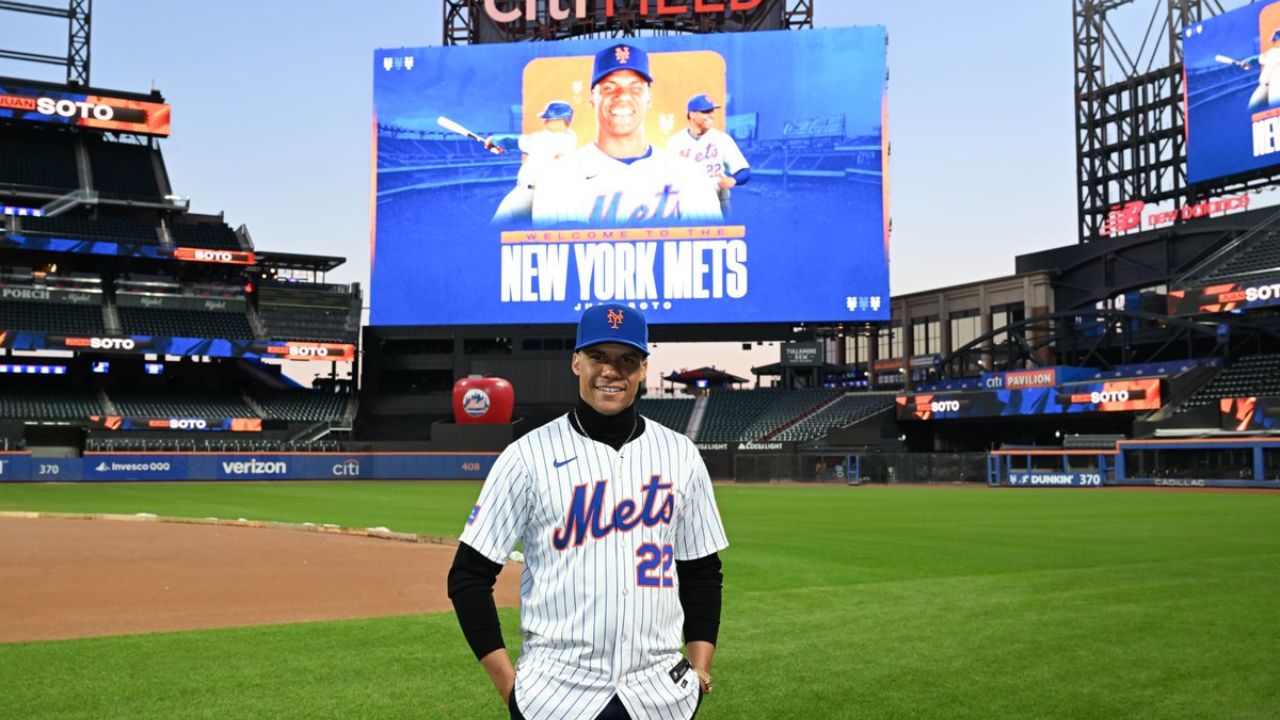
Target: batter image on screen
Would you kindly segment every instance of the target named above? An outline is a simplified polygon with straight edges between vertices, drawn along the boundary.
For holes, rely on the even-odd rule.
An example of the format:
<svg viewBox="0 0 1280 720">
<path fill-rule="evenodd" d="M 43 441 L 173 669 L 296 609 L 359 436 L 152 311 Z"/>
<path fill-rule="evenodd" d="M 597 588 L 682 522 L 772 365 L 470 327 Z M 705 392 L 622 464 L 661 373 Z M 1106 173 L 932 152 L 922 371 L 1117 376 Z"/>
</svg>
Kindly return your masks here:
<svg viewBox="0 0 1280 720">
<path fill-rule="evenodd" d="M 722 214 L 729 217 L 731 188 L 748 182 L 750 175 L 750 166 L 734 139 L 726 133 L 714 127 L 715 119 L 714 111 L 721 108 L 706 94 L 697 94 L 688 101 L 686 112 L 688 128 L 671 137 L 668 143 L 668 149 L 683 157 L 690 159 L 704 168 L 709 178 L 716 183 Z"/>
<path fill-rule="evenodd" d="M 645 133 L 645 122 L 652 105 L 652 78 L 647 52 L 637 47 L 621 43 L 604 49 L 595 55 L 591 83 L 591 105 L 597 120 L 597 137 L 565 159 L 552 163 L 533 180 L 532 218 L 535 226 L 581 225 L 600 227 L 718 223 L 722 218 L 716 187 L 693 162 L 650 144 Z"/>
<path fill-rule="evenodd" d="M 503 152 L 524 152 L 525 160 L 517 176 L 516 186 L 503 200 L 493 218 L 493 223 L 509 223 L 530 220 L 533 198 L 534 178 L 547 168 L 549 163 L 566 157 L 576 149 L 577 140 L 571 129 L 573 110 L 569 103 L 562 101 L 550 101 L 539 116 L 544 122 L 544 129 L 533 133 L 518 135 L 494 135 L 485 141 L 486 148 L 499 150 Z"/>
<path fill-rule="evenodd" d="M 466 640 L 515 720 L 621 720 L 649 718 L 693 719 L 705 695 L 713 692 L 711 668 L 721 617 L 723 575 L 718 553 L 728 546 L 707 468 L 691 439 L 639 415 L 635 401 L 648 367 L 648 330 L 646 316 L 629 306 L 608 302 L 582 312 L 569 369 L 578 377 L 577 407 L 507 446 L 495 463 L 466 522 L 448 579 L 449 594 Z M 492 591 L 497 578 L 517 541 L 523 544 L 524 562 L 519 616 L 524 641 L 515 667 L 506 651 Z"/>
<path fill-rule="evenodd" d="M 1258 54 L 1247 58 L 1236 59 L 1220 54 L 1214 56 L 1217 62 L 1236 66 L 1245 71 L 1251 71 L 1255 62 L 1259 67 L 1258 85 L 1248 100 L 1248 109 L 1255 110 L 1280 105 L 1280 41 L 1280 27 L 1271 33 L 1269 42 L 1259 42 L 1265 49 Z"/>
</svg>

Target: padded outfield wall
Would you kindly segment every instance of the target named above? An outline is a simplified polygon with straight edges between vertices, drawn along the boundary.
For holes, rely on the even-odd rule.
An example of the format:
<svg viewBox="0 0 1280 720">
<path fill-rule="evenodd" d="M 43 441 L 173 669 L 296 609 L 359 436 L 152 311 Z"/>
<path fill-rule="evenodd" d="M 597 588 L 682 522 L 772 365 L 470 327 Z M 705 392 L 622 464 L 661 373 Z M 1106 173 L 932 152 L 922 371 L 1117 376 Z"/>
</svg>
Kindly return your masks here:
<svg viewBox="0 0 1280 720">
<path fill-rule="evenodd" d="M 33 457 L 28 453 L 0 453 L 0 482 L 161 481 L 322 480 L 439 480 L 484 479 L 496 459 L 497 453 L 91 453 L 77 458 Z"/>
</svg>

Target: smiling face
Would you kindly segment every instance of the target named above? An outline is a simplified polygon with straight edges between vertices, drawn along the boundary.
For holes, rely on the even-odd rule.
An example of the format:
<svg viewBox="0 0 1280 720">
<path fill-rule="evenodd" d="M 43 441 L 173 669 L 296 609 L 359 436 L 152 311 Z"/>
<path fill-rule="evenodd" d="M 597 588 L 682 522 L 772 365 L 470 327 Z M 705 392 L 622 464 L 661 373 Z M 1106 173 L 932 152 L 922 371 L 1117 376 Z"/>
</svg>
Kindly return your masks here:
<svg viewBox="0 0 1280 720">
<path fill-rule="evenodd" d="M 613 136 L 626 136 L 643 130 L 644 119 L 651 102 L 650 84 L 644 77 L 631 70 L 618 70 L 604 77 L 592 90 L 592 104 L 596 110 L 598 125 L 601 132 Z"/>
<path fill-rule="evenodd" d="M 703 112 L 693 111 L 688 113 L 689 125 L 691 130 L 695 136 L 699 136 L 714 126 L 714 110 L 712 111 Z"/>
<path fill-rule="evenodd" d="M 604 415 L 616 415 L 632 405 L 647 371 L 647 358 L 637 348 L 618 343 L 603 343 L 587 347 L 572 355 L 572 370 L 579 378 L 580 396 L 594 409 Z"/>
</svg>

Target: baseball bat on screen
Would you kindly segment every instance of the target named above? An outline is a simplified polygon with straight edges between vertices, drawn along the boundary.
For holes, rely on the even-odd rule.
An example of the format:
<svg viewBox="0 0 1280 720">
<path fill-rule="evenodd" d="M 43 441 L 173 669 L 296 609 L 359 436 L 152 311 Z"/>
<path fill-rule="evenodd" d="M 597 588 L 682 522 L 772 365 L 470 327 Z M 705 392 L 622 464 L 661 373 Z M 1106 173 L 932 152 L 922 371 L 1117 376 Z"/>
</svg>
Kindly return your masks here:
<svg viewBox="0 0 1280 720">
<path fill-rule="evenodd" d="M 1221 54 L 1215 55 L 1215 61 L 1224 64 L 1229 64 L 1236 65 L 1244 69 L 1249 69 L 1249 65 L 1242 61 L 1237 60 Z"/>
<path fill-rule="evenodd" d="M 487 146 L 488 144 L 486 140 L 458 123 L 445 116 L 439 116 L 437 119 L 438 124 L 445 129 L 471 138 Z M 497 147 L 491 147 L 490 150 L 496 154 L 501 154 L 503 150 Z"/>
</svg>

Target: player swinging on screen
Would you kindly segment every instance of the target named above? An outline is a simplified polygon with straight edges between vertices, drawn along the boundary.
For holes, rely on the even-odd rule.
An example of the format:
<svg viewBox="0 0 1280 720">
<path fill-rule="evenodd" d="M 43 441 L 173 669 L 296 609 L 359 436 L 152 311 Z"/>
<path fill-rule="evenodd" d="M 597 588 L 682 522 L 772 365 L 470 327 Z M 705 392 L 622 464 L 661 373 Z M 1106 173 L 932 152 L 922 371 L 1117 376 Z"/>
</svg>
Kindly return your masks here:
<svg viewBox="0 0 1280 720">
<path fill-rule="evenodd" d="M 703 168 L 710 179 L 716 183 L 722 214 L 727 218 L 730 210 L 730 194 L 733 187 L 744 184 L 750 179 L 750 166 L 733 138 L 726 133 L 714 127 L 714 111 L 720 108 L 706 93 L 692 96 L 687 104 L 687 114 L 688 128 L 672 136 L 668 143 L 669 150 L 689 159 Z"/>
<path fill-rule="evenodd" d="M 647 370 L 647 326 L 643 313 L 617 303 L 591 307 L 581 316 L 571 367 L 579 382 L 576 409 L 523 436 L 502 453 L 489 474 L 464 529 L 447 584 L 467 642 L 516 720 L 687 720 L 695 715 L 703 695 L 712 691 L 710 671 L 720 621 L 722 577 L 718 552 L 728 547 L 708 474 L 699 452 L 687 437 L 639 415 L 634 401 Z M 504 645 L 492 590 L 503 563 L 517 542 L 522 542 L 525 561 L 520 608 L 523 643 L 518 665 L 513 667 Z"/>
<path fill-rule="evenodd" d="M 520 135 L 495 135 L 486 139 L 484 147 L 491 149 L 496 148 L 503 152 L 520 152 L 525 154 L 524 162 L 517 176 L 516 185 L 503 200 L 492 219 L 496 223 L 509 223 L 529 220 L 532 208 L 534 180 L 551 162 L 566 157 L 577 148 L 577 139 L 571 128 L 573 113 L 572 105 L 563 101 L 551 101 L 539 115 L 544 122 L 544 129 L 532 133 Z"/>
<path fill-rule="evenodd" d="M 646 138 L 645 121 L 652 104 L 652 82 L 648 55 L 639 47 L 621 44 L 605 48 L 594 57 L 590 99 L 597 121 L 597 138 L 554 165 L 534 181 L 533 218 L 535 225 L 650 226 L 720 222 L 722 216 L 715 188 L 691 161 L 649 144 Z"/>
</svg>

